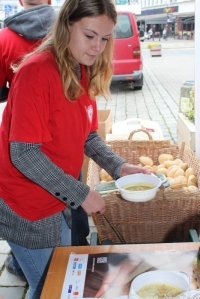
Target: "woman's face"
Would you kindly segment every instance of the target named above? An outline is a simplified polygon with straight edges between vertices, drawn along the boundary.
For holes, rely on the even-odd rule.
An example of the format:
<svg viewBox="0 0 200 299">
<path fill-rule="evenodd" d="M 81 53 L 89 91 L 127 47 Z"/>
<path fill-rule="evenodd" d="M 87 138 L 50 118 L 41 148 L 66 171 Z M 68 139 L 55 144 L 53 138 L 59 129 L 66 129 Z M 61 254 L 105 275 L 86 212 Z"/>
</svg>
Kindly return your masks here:
<svg viewBox="0 0 200 299">
<path fill-rule="evenodd" d="M 105 15 L 94 17 L 86 17 L 71 25 L 69 29 L 71 34 L 70 35 L 70 40 L 69 47 L 73 56 L 77 62 L 84 65 L 89 66 L 93 65 L 96 59 L 104 50 L 107 42 L 112 32 L 114 25 L 113 21 Z"/>
</svg>

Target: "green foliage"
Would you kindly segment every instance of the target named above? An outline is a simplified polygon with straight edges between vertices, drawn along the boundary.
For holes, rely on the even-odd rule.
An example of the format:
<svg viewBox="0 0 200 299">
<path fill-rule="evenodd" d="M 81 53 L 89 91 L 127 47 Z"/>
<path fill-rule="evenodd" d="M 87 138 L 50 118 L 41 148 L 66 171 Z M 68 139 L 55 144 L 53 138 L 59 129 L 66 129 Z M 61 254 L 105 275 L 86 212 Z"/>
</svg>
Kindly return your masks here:
<svg viewBox="0 0 200 299">
<path fill-rule="evenodd" d="M 195 103 L 194 90 L 194 86 L 193 86 L 190 92 L 190 108 L 185 114 L 185 115 L 191 122 L 195 123 Z"/>
<path fill-rule="evenodd" d="M 155 42 L 154 43 L 150 43 L 145 47 L 148 49 L 152 49 L 150 48 L 155 46 L 156 47 L 161 46 L 161 44 L 157 42 L 158 43 Z"/>
</svg>

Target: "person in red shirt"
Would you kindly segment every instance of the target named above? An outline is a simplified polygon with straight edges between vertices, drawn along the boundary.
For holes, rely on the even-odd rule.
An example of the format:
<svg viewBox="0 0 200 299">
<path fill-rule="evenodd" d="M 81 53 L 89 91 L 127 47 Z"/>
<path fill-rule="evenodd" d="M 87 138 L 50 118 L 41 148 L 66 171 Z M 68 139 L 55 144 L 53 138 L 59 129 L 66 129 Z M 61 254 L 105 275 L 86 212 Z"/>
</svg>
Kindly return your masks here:
<svg viewBox="0 0 200 299">
<path fill-rule="evenodd" d="M 6 100 L 8 93 L 14 75 L 13 71 L 11 67 L 11 63 L 15 64 L 19 62 L 25 54 L 33 50 L 37 46 L 50 30 L 56 18 L 56 13 L 51 4 L 51 0 L 19 0 L 20 4 L 23 6 L 24 10 L 16 14 L 5 19 L 4 23 L 6 27 L 0 31 L 0 101 Z"/>
<path fill-rule="evenodd" d="M 71 246 L 71 210 L 76 210 L 81 207 L 87 214 L 99 212 L 105 214 L 105 201 L 99 193 L 78 180 L 85 154 L 108 172 L 115 179 L 125 175 L 140 172 L 150 174 L 149 170 L 128 163 L 110 150 L 97 133 L 98 126 L 96 96 L 101 95 L 108 99 L 110 95 L 110 85 L 112 73 L 113 36 L 112 32 L 116 22 L 117 14 L 112 0 L 66 0 L 61 8 L 54 27 L 48 36 L 37 49 L 25 56 L 21 63 L 13 67 L 15 74 L 11 86 L 0 129 L 0 237 L 7 241 L 18 261 L 29 283 L 29 292 L 28 299 L 39 299 L 53 250 L 57 246 Z"/>
<path fill-rule="evenodd" d="M 50 30 L 55 20 L 57 15 L 54 9 L 51 5 L 51 0 L 19 0 L 20 4 L 25 9 L 16 14 L 5 19 L 4 23 L 6 27 L 0 31 L 0 100 L 1 104 L 0 121 L 3 110 L 6 104 L 6 101 L 8 94 L 14 75 L 11 65 L 19 62 L 25 54 L 31 51 L 42 42 L 42 40 Z M 24 275 L 17 262 L 13 254 L 8 256 L 5 262 L 6 269 L 10 272 L 25 280 Z"/>
</svg>

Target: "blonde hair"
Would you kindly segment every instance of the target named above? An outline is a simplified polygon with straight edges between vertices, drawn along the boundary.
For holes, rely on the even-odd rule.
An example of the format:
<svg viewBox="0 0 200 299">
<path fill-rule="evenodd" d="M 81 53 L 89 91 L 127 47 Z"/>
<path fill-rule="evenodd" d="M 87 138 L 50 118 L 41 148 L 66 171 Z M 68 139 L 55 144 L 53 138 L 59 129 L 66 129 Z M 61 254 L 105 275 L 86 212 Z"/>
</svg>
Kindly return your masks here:
<svg viewBox="0 0 200 299">
<path fill-rule="evenodd" d="M 85 17 L 93 17 L 103 15 L 107 15 L 116 25 L 117 14 L 112 0 L 65 0 L 65 1 L 61 8 L 53 29 L 40 46 L 31 53 L 25 56 L 22 62 L 17 66 L 13 66 L 13 70 L 17 71 L 23 63 L 25 61 L 31 56 L 36 53 L 44 51 L 53 51 L 56 61 L 58 65 L 63 86 L 63 90 L 65 95 L 68 100 L 73 101 L 77 99 L 83 92 L 83 91 L 78 78 L 77 67 L 77 63 L 74 59 L 70 51 L 69 46 L 70 37 L 69 24 L 76 22 Z M 93 98 L 99 94 L 108 99 L 110 95 L 110 86 L 112 75 L 113 39 L 112 35 L 108 41 L 103 52 L 96 60 L 92 66 L 86 66 L 86 70 L 88 78 L 88 93 L 91 98 Z"/>
</svg>

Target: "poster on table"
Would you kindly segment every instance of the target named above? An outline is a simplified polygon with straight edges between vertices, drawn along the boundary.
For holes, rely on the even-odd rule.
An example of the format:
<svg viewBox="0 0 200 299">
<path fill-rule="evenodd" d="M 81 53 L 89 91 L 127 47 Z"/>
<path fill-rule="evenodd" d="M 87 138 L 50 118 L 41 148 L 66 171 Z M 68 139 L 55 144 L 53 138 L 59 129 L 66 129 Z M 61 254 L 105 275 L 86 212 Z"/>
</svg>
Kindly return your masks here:
<svg viewBox="0 0 200 299">
<path fill-rule="evenodd" d="M 157 270 L 182 271 L 188 274 L 190 278 L 191 289 L 196 289 L 197 285 L 193 275 L 193 263 L 196 257 L 197 253 L 196 251 L 171 251 L 166 251 L 145 252 L 129 253 L 113 253 L 91 254 L 78 254 L 72 253 L 70 254 L 63 285 L 61 299 L 87 299 L 92 298 L 121 299 L 128 299 L 131 283 L 136 276 L 147 271 Z"/>
</svg>

